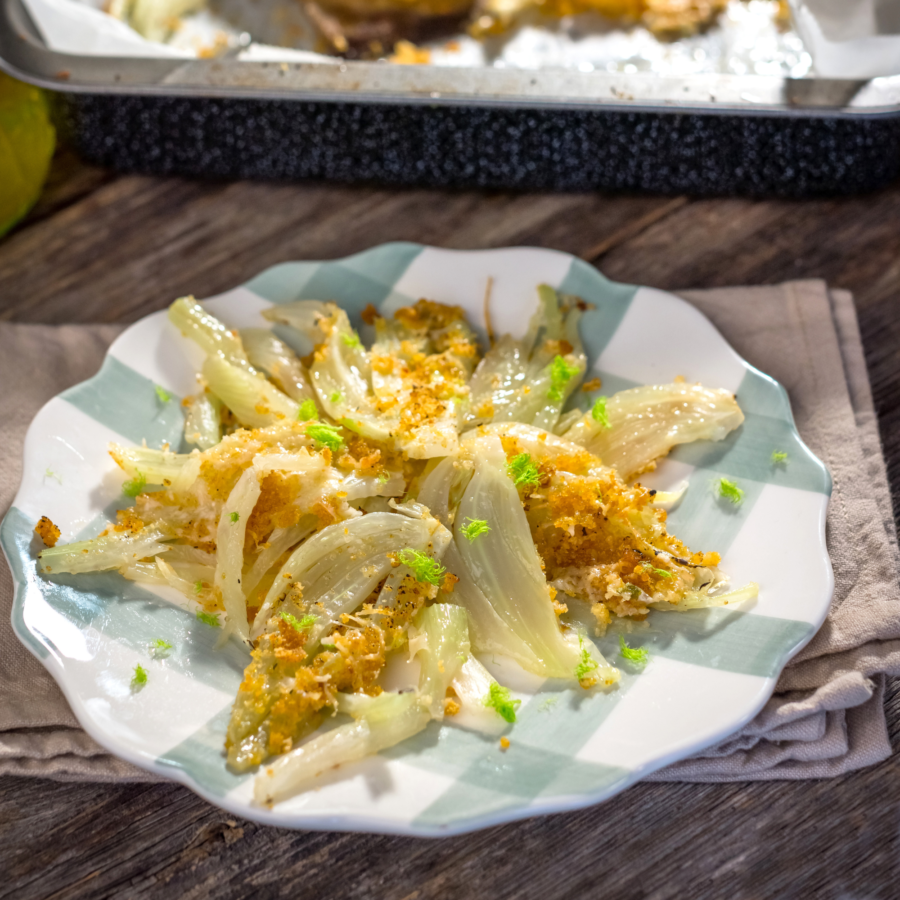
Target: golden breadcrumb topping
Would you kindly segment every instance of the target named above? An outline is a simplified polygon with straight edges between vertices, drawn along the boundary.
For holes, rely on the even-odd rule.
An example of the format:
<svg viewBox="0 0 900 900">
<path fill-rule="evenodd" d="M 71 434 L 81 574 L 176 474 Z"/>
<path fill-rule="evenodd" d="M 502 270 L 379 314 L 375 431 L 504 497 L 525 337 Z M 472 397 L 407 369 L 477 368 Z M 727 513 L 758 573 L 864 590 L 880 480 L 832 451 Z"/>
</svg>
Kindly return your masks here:
<svg viewBox="0 0 900 900">
<path fill-rule="evenodd" d="M 249 548 L 260 543 L 277 528 L 288 528 L 296 524 L 306 512 L 294 502 L 303 489 L 303 475 L 277 472 L 269 472 L 262 478 L 260 495 L 247 522 L 246 531 L 246 541 Z M 321 504 L 315 510 L 322 526 L 329 524 L 336 518 L 331 510 Z"/>
<path fill-rule="evenodd" d="M 133 509 L 125 509 L 117 511 L 117 522 L 113 527 L 113 531 L 120 533 L 125 533 L 136 534 L 143 530 L 145 524 L 135 513 Z"/>
<path fill-rule="evenodd" d="M 457 576 L 450 572 L 445 572 L 441 586 L 441 591 L 444 593 L 449 594 L 453 592 L 456 584 L 461 580 Z"/>
<path fill-rule="evenodd" d="M 531 6 L 537 7 L 543 15 L 553 17 L 567 17 L 591 11 L 625 24 L 641 22 L 659 39 L 672 40 L 701 32 L 712 26 L 727 6 L 728 0 L 532 0 L 515 6 L 508 12 L 506 7 L 496 6 L 497 12 L 493 12 L 494 7 L 487 6 L 494 14 L 480 17 L 470 29 L 475 36 L 480 37 L 505 31 L 511 23 L 511 13 L 523 10 Z"/>
<path fill-rule="evenodd" d="M 402 432 L 409 433 L 422 426 L 436 421 L 446 410 L 446 405 L 436 396 L 437 392 L 430 386 L 425 385 L 417 386 L 412 388 L 407 402 L 403 405 L 400 415 L 400 428 Z"/>
<path fill-rule="evenodd" d="M 376 319 L 381 317 L 379 312 L 375 306 L 370 302 L 363 310 L 361 314 L 361 320 L 368 325 L 374 325 Z"/>
<path fill-rule="evenodd" d="M 382 461 L 384 456 L 386 462 L 396 462 L 397 454 L 385 452 L 374 442 L 366 440 L 358 436 L 352 436 L 342 449 L 335 462 L 336 467 L 345 471 L 355 471 L 363 475 L 377 475 L 384 471 L 385 467 Z"/>
<path fill-rule="evenodd" d="M 382 690 L 375 682 L 383 668 L 386 653 L 403 645 L 407 625 L 437 590 L 432 585 L 423 585 L 407 574 L 399 584 L 389 607 L 377 608 L 368 603 L 354 615 L 346 615 L 331 634 L 322 639 L 321 647 L 310 661 L 304 648 L 308 632 L 299 630 L 283 618 L 277 620 L 278 631 L 262 635 L 257 642 L 236 699 L 226 745 L 230 764 L 240 770 L 256 765 L 268 756 L 281 753 L 320 722 L 315 716 L 326 706 L 334 706 L 337 692 L 379 694 Z"/>
<path fill-rule="evenodd" d="M 432 331 L 445 329 L 455 322 L 466 322 L 465 310 L 458 306 L 448 305 L 425 299 L 420 299 L 416 304 L 396 310 L 393 318 L 410 330 L 424 334 Z"/>
<path fill-rule="evenodd" d="M 721 560 L 718 553 L 693 553 L 681 540 L 665 531 L 666 511 L 654 507 L 652 493 L 640 484 L 626 485 L 614 470 L 602 466 L 601 461 L 585 450 L 556 447 L 539 461 L 540 485 L 524 492 L 522 501 L 535 543 L 553 592 L 552 599 L 556 609 L 555 588 L 590 602 L 600 632 L 610 623 L 610 612 L 620 617 L 645 619 L 651 602 L 678 603 Z M 524 451 L 516 438 L 505 434 L 501 438 L 508 461 Z"/>
<path fill-rule="evenodd" d="M 252 653 L 252 661 L 247 667 L 239 689 L 226 740 L 229 762 L 241 770 L 256 765 L 268 756 L 288 752 L 294 742 L 319 725 L 318 711 L 334 704 L 337 692 L 356 692 L 378 695 L 382 690 L 374 682 L 383 667 L 385 658 L 385 636 L 381 629 L 370 625 L 337 632 L 329 637 L 327 647 L 319 651 L 309 664 L 304 649 L 306 634 L 282 619 L 276 632 L 262 635 Z M 241 736 L 240 731 L 255 724 L 254 728 Z"/>
<path fill-rule="evenodd" d="M 42 516 L 36 525 L 34 531 L 41 539 L 46 547 L 54 547 L 61 535 L 60 529 L 46 516 Z"/>
</svg>

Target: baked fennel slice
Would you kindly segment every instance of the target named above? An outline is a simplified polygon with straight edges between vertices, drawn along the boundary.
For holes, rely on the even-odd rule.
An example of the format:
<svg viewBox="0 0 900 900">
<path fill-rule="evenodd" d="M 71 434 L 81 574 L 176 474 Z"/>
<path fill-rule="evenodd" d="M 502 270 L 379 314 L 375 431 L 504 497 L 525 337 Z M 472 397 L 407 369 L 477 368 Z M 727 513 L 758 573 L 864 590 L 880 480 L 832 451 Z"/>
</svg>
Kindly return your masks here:
<svg viewBox="0 0 900 900">
<path fill-rule="evenodd" d="M 483 355 L 461 308 L 424 300 L 384 317 L 372 306 L 362 316 L 372 343 L 365 344 L 344 310 L 330 301 L 304 300 L 273 307 L 263 314 L 312 348 L 304 359 L 267 329 L 231 330 L 190 297 L 175 301 L 168 314 L 173 325 L 203 351 L 197 391 L 185 400 L 185 439 L 193 451 L 110 445 L 110 455 L 127 479 L 122 488 L 134 500 L 97 539 L 43 549 L 38 563 L 43 576 L 115 569 L 131 580 L 174 589 L 204 622 L 245 647 L 250 657 L 231 714 L 225 744 L 227 763 L 235 772 L 257 770 L 256 800 L 272 804 L 310 786 L 321 772 L 400 743 L 433 723 L 456 723 L 494 737 L 515 726 L 518 699 L 484 666 L 494 658 L 571 689 L 614 690 L 621 674 L 569 616 L 573 604 L 585 605 L 600 636 L 615 622 L 643 623 L 652 610 L 682 610 L 740 602 L 756 594 L 755 585 L 728 593 L 717 552 L 691 550 L 666 530 L 666 510 L 679 494 L 663 497 L 632 481 L 678 443 L 725 438 L 744 418 L 731 393 L 683 383 L 638 388 L 595 401 L 593 409 L 564 411 L 588 366 L 577 328 L 585 304 L 540 285 L 536 310 L 522 338 L 503 336 Z M 408 691 L 387 691 L 386 668 L 408 658 Z M 318 734 L 326 716 L 337 726 Z"/>
</svg>

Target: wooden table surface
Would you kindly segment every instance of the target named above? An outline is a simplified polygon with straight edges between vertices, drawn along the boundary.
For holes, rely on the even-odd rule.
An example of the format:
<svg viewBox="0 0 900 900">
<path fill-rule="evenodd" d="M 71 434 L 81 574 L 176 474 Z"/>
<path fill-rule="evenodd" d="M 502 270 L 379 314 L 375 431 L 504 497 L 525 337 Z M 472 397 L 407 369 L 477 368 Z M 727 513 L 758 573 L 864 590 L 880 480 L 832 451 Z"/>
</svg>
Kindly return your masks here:
<svg viewBox="0 0 900 900">
<path fill-rule="evenodd" d="M 710 785 L 641 784 L 594 809 L 540 818 L 441 841 L 352 834 L 290 832 L 234 819 L 176 784 L 111 786 L 0 778 L 0 898 L 123 897 L 384 898 L 388 900 L 491 898 L 691 900 L 695 898 L 895 898 L 900 896 L 900 756 L 878 766 L 832 781 Z M 390 240 L 410 240 L 456 248 L 533 245 L 564 250 L 588 260 L 614 279 L 673 290 L 816 277 L 855 293 L 896 509 L 900 487 L 900 186 L 859 198 L 792 201 L 583 194 L 535 195 L 252 183 L 214 183 L 120 175 L 84 166 L 65 151 L 58 154 L 44 197 L 25 223 L 0 244 L 0 319 L 24 322 L 131 322 L 187 292 L 203 296 L 223 291 L 280 260 L 339 257 Z M 887 700 L 895 747 L 900 739 L 900 689 L 894 684 Z"/>
</svg>

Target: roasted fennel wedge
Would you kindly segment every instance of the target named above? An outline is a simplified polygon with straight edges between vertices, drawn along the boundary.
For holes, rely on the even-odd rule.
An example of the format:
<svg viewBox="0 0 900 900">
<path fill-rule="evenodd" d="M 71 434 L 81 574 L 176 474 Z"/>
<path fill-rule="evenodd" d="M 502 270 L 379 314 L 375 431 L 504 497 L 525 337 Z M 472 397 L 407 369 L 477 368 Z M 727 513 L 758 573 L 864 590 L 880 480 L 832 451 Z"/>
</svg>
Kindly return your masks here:
<svg viewBox="0 0 900 900">
<path fill-rule="evenodd" d="M 457 521 L 483 521 L 491 523 L 489 531 L 472 541 L 457 533 L 454 540 L 460 563 L 457 589 L 472 617 L 474 648 L 486 652 L 498 652 L 513 659 L 529 672 L 551 678 L 574 678 L 581 656 L 577 643 L 567 639 L 559 626 L 552 602 L 554 591 L 547 583 L 517 488 L 507 470 L 507 456 L 498 437 L 487 435 L 474 438 L 466 448 L 473 454 L 474 473 L 457 510 Z M 595 679 L 608 685 L 618 680 L 618 671 L 600 660 Z"/>
<path fill-rule="evenodd" d="M 630 480 L 653 467 L 656 460 L 667 455 L 675 445 L 703 440 L 720 441 L 743 423 L 744 417 L 733 394 L 724 390 L 712 390 L 699 385 L 675 383 L 666 385 L 642 386 L 614 394 L 608 401 L 586 413 L 565 432 L 564 438 L 582 446 L 609 466 L 615 467 L 623 479 Z"/>
</svg>

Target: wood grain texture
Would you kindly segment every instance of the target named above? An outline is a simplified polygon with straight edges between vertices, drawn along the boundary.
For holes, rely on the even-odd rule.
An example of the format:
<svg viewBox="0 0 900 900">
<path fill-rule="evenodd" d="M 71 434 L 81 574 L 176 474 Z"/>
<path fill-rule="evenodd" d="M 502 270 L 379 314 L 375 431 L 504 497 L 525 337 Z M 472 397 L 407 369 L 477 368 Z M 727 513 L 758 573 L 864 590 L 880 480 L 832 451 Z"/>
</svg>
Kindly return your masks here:
<svg viewBox="0 0 900 900">
<path fill-rule="evenodd" d="M 900 757 L 895 756 L 878 767 L 830 781 L 711 785 L 640 784 L 596 808 L 536 819 L 442 840 L 331 833 L 302 833 L 256 825 L 217 810 L 178 785 L 119 786 L 44 783 L 12 778 L 0 779 L 0 866 L 7 876 L 0 886 L 0 898 L 64 897 L 71 898 L 377 898 L 384 900 L 463 900 L 468 898 L 566 900 L 601 897 L 616 900 L 706 900 L 710 898 L 805 898 L 894 900 L 900 876 Z M 896 690 L 888 699 L 896 722 L 900 696 Z"/>
<path fill-rule="evenodd" d="M 594 809 L 528 821 L 442 841 L 328 833 L 301 833 L 255 825 L 218 810 L 176 784 L 113 786 L 0 778 L 0 898 L 384 898 L 390 900 L 489 898 L 680 900 L 715 898 L 805 898 L 893 900 L 900 884 L 900 756 L 871 769 L 831 781 L 711 785 L 642 784 Z M 221 184 L 119 176 L 86 168 L 64 154 L 56 160 L 53 185 L 39 209 L 0 246 L 0 319 L 42 322 L 132 321 L 188 292 L 203 296 L 229 288 L 273 263 L 294 258 L 334 258 L 392 239 L 470 248 L 520 244 L 555 247 L 594 261 L 612 278 L 673 289 L 818 277 L 855 292 L 895 499 L 900 493 L 900 186 L 870 197 L 799 202 L 580 195 L 527 195 L 357 189 L 319 185 Z M 895 749 L 900 739 L 900 686 L 893 684 L 887 700 Z"/>
<path fill-rule="evenodd" d="M 278 261 L 344 256 L 387 241 L 404 240 L 461 248 L 519 245 L 549 246 L 581 256 L 630 222 L 672 202 L 671 198 L 456 193 L 418 190 L 394 191 L 360 188 L 243 183 L 225 184 L 130 176 L 111 181 L 46 220 L 14 232 L 0 247 L 0 280 L 5 293 L 0 319 L 45 322 L 133 321 L 187 293 L 205 297 L 237 285 Z M 34 263 L 53 259 L 52 267 Z"/>
<path fill-rule="evenodd" d="M 114 173 L 96 166 L 84 164 L 66 146 L 58 146 L 47 179 L 39 199 L 20 226 L 20 230 L 27 228 L 53 215 L 115 178 Z"/>
</svg>

